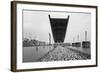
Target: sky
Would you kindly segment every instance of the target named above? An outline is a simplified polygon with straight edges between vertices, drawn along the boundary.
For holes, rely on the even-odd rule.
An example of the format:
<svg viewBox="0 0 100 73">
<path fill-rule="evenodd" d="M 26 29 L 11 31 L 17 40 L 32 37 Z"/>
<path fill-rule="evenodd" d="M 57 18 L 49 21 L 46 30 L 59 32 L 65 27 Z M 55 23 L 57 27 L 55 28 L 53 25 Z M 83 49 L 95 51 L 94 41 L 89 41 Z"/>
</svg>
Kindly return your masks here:
<svg viewBox="0 0 100 73">
<path fill-rule="evenodd" d="M 85 39 L 85 31 L 87 31 L 87 40 L 90 41 L 91 39 L 91 15 L 90 13 L 86 13 L 72 12 L 54 12 L 40 11 L 24 10 L 23 13 L 23 37 L 25 38 L 36 39 L 42 41 L 49 42 L 49 32 L 51 35 L 51 42 L 54 43 L 54 42 L 51 29 L 50 23 L 48 15 L 50 15 L 51 18 L 67 18 L 69 14 L 70 18 L 69 16 L 68 26 L 67 28 L 64 42 L 66 43 L 67 42 L 71 42 L 84 41 Z M 79 36 L 79 39 L 76 38 Z M 74 37 L 74 41 L 73 39 Z"/>
</svg>

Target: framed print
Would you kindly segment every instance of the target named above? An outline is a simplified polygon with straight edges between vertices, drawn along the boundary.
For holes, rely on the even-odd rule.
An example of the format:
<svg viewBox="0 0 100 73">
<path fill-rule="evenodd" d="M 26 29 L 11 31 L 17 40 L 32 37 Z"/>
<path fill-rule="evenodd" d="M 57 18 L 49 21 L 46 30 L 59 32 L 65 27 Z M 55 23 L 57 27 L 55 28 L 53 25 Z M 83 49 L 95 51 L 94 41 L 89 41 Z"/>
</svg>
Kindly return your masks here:
<svg viewBox="0 0 100 73">
<path fill-rule="evenodd" d="M 80 5 L 66 4 L 49 3 L 29 2 L 16 1 L 12 1 L 11 4 L 11 71 L 17 72 L 18 71 L 26 71 L 45 70 L 71 68 L 91 67 L 96 67 L 97 65 L 97 6 Z"/>
</svg>

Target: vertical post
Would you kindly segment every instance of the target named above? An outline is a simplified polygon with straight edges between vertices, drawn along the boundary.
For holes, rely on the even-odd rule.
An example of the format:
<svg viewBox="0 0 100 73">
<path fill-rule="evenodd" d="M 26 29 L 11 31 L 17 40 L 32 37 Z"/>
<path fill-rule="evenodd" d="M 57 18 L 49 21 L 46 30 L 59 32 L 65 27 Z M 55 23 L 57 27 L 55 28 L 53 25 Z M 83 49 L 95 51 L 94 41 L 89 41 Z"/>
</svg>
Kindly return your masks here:
<svg viewBox="0 0 100 73">
<path fill-rule="evenodd" d="M 51 34 L 49 32 L 49 44 L 51 44 Z"/>
<path fill-rule="evenodd" d="M 79 34 L 77 37 L 77 41 L 79 41 Z"/>
<path fill-rule="evenodd" d="M 75 38 L 73 36 L 73 42 L 75 42 Z"/>
<path fill-rule="evenodd" d="M 85 31 L 85 41 L 87 41 L 87 31 Z"/>
</svg>

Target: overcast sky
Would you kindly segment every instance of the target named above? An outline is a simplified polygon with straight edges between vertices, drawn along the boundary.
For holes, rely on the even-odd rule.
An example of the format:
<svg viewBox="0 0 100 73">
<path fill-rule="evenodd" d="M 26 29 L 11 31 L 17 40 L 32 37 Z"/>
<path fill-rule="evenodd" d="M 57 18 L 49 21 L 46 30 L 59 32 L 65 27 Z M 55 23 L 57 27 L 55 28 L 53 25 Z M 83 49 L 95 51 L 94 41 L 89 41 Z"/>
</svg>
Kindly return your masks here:
<svg viewBox="0 0 100 73">
<path fill-rule="evenodd" d="M 91 31 L 90 33 L 91 29 L 90 30 L 91 26 L 91 14 L 89 13 L 79 13 L 69 12 L 71 13 L 67 12 L 52 12 L 36 11 L 23 11 L 23 35 L 24 39 L 25 37 L 33 39 L 38 39 L 36 40 L 44 41 L 48 42 L 49 40 L 49 33 L 51 33 L 52 44 L 54 41 L 53 42 L 53 37 L 52 35 L 50 23 L 48 15 L 49 15 L 53 18 L 67 18 L 69 14 L 69 17 L 70 15 L 68 25 L 66 33 L 65 40 L 64 42 L 73 42 L 73 38 L 74 38 L 74 42 L 78 41 L 77 37 L 79 34 L 79 41 L 81 41 L 85 40 L 85 32 L 86 30 L 88 35 L 87 40 L 91 40 Z"/>
</svg>

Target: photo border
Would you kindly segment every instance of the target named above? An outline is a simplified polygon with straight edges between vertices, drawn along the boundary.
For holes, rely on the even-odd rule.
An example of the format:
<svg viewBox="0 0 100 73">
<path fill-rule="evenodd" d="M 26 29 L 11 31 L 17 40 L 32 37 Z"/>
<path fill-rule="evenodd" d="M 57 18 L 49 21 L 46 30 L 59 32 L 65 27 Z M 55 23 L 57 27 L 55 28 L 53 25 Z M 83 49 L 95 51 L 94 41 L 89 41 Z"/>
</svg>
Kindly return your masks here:
<svg viewBox="0 0 100 73">
<path fill-rule="evenodd" d="M 97 50 L 98 44 L 98 7 L 96 6 L 82 5 L 67 4 L 49 3 L 35 2 L 20 1 L 11 1 L 11 71 L 15 72 L 28 71 L 33 71 L 42 70 L 46 70 L 61 69 L 78 68 L 90 67 L 94 67 L 98 66 L 98 48 Z M 44 68 L 40 68 L 34 69 L 35 68 L 29 69 L 17 69 L 17 14 L 16 16 L 17 12 L 16 9 L 17 11 L 17 4 L 32 4 L 39 5 L 43 5 L 47 6 L 45 5 L 54 6 L 63 6 L 67 7 L 65 6 L 70 7 L 75 7 L 90 8 L 95 8 L 96 10 L 96 43 L 95 41 L 96 45 L 96 64 L 94 65 L 90 65 L 76 66 L 61 67 Z"/>
</svg>

